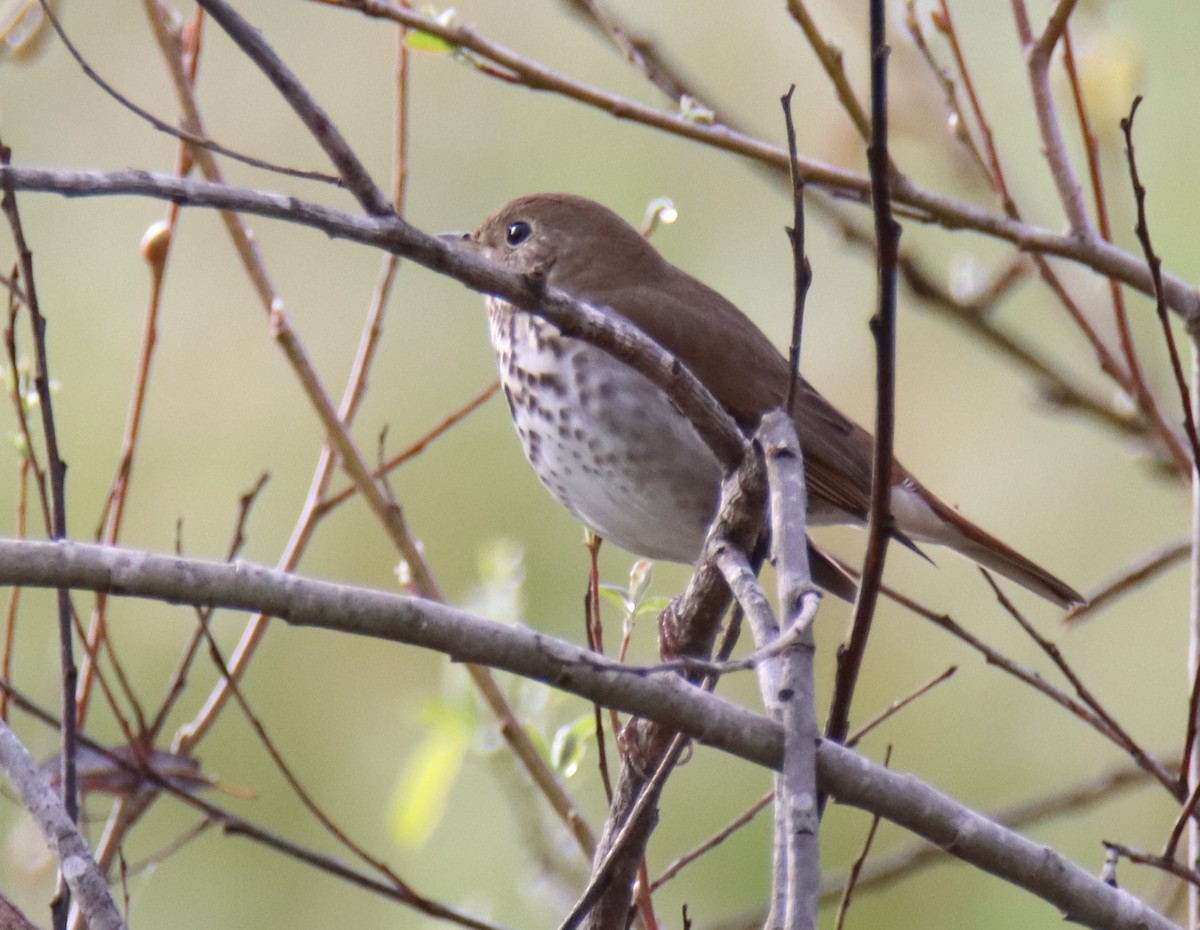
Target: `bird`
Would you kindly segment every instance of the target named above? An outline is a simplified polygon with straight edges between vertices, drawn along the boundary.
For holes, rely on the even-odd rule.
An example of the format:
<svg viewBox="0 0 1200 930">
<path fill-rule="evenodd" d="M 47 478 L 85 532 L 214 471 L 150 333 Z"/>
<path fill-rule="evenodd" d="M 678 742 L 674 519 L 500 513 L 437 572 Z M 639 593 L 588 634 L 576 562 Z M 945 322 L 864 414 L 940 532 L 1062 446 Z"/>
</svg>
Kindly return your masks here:
<svg viewBox="0 0 1200 930">
<path fill-rule="evenodd" d="M 563 333 L 552 324 L 501 297 L 485 295 L 489 332 L 503 390 L 524 454 L 543 485 L 568 511 L 602 538 L 644 558 L 690 564 L 696 562 L 718 503 L 722 471 L 717 458 L 663 391 L 644 376 L 599 348 Z M 457 236 L 459 245 L 512 272 L 535 278 L 634 326 L 672 354 L 699 379 L 748 436 L 766 412 L 784 405 L 791 372 L 788 361 L 756 324 L 724 296 L 666 260 L 638 230 L 604 205 L 570 193 L 538 193 L 515 198 L 494 211 L 475 231 Z M 802 450 L 808 495 L 807 524 L 865 524 L 869 505 L 873 438 L 801 377 L 793 417 Z M 1085 600 L 1069 585 L 959 514 L 894 460 L 890 498 L 894 538 L 915 548 L 921 542 L 944 546 L 1065 609 Z M 843 597 L 853 597 L 853 585 L 825 564 L 814 580 Z"/>
</svg>

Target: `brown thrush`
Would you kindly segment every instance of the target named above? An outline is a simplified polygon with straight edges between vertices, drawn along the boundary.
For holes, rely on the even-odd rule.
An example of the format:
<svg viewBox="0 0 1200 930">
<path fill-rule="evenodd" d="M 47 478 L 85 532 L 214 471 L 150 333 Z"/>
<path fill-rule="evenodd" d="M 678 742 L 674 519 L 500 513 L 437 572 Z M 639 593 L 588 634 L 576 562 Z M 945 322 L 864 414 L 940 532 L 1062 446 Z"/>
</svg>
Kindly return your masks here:
<svg viewBox="0 0 1200 930">
<path fill-rule="evenodd" d="M 556 327 L 501 299 L 487 297 L 490 332 L 505 395 L 526 456 L 543 484 L 570 512 L 605 539 L 644 557 L 687 563 L 695 562 L 717 503 L 721 473 L 715 456 L 661 390 L 640 374 L 596 347 L 563 335 Z M 783 404 L 789 379 L 789 364 L 763 333 L 728 300 L 663 259 L 637 230 L 604 206 L 571 194 L 533 194 L 509 202 L 463 239 L 465 244 L 513 271 L 539 277 L 576 298 L 624 317 L 681 360 L 748 433 L 753 430 L 764 413 Z M 795 423 L 804 455 L 811 525 L 865 522 L 871 477 L 872 437 L 801 380 Z M 900 540 L 942 544 L 1063 607 L 1084 601 L 1074 589 L 970 522 L 932 494 L 897 462 L 894 466 L 891 508 Z"/>
</svg>

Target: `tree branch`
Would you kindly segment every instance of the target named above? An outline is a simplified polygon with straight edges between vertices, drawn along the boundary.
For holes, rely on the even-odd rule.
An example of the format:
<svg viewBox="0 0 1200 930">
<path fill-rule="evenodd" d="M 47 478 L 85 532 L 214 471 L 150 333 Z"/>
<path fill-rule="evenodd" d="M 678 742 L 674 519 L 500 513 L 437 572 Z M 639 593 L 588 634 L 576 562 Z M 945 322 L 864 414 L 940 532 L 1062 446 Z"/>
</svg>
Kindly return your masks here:
<svg viewBox="0 0 1200 930">
<path fill-rule="evenodd" d="M 588 651 L 521 627 L 508 627 L 447 606 L 414 598 L 307 579 L 243 563 L 227 564 L 75 543 L 0 540 L 0 584 L 79 588 L 177 603 L 264 611 L 295 625 L 331 629 L 434 649 L 456 660 L 492 665 L 672 727 L 703 743 L 775 769 L 782 761 L 782 731 L 779 725 L 686 683 L 673 674 L 638 675 Z M 1101 930 L 1178 930 L 1176 926 L 1130 894 L 1107 885 L 1056 852 L 1016 834 L 961 805 L 912 776 L 892 772 L 847 749 L 822 742 L 818 750 L 818 772 L 823 788 L 839 801 L 886 818 L 969 862 L 1050 902 L 1070 920 Z"/>
</svg>

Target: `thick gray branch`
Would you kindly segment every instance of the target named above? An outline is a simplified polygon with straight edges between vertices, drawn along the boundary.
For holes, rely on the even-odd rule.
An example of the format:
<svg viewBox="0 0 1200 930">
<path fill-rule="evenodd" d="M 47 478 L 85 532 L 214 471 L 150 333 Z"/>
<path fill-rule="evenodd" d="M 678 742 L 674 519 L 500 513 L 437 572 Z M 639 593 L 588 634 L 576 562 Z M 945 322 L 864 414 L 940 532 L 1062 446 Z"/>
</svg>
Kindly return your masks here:
<svg viewBox="0 0 1200 930">
<path fill-rule="evenodd" d="M 764 766 L 778 768 L 782 759 L 782 729 L 777 724 L 682 682 L 675 674 L 636 675 L 579 648 L 521 627 L 508 627 L 447 606 L 403 596 L 307 579 L 242 563 L 224 564 L 77 543 L 0 540 L 0 584 L 79 588 L 177 603 L 260 611 L 296 624 L 339 630 L 434 649 L 456 659 L 502 668 L 681 730 L 697 740 Z M 1179 930 L 1176 926 L 1127 892 L 1112 888 L 1052 850 L 1008 830 L 956 802 L 912 776 L 894 773 L 844 748 L 822 742 L 817 755 L 821 786 L 839 801 L 879 815 L 910 830 L 961 859 L 1013 883 L 1051 903 L 1073 922 L 1106 930 Z"/>
</svg>

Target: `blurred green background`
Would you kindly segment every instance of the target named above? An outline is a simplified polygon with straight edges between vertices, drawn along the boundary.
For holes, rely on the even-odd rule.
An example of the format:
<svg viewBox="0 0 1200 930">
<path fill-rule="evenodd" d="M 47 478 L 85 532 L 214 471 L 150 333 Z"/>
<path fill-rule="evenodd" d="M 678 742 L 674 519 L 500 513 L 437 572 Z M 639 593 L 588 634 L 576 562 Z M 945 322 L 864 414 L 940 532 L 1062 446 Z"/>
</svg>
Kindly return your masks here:
<svg viewBox="0 0 1200 930">
<path fill-rule="evenodd" d="M 748 161 L 621 121 L 557 97 L 490 80 L 447 55 L 414 54 L 408 218 L 428 231 L 469 228 L 507 198 L 538 190 L 568 190 L 601 200 L 636 223 L 649 199 L 671 196 L 681 218 L 654 238 L 666 256 L 730 297 L 782 344 L 791 318 L 790 198 L 784 186 Z M 518 926 L 552 926 L 567 902 L 522 842 L 523 825 L 542 809 L 513 805 L 522 783 L 496 748 L 485 714 L 436 833 L 418 849 L 397 849 L 388 825 L 397 778 L 428 732 L 421 710 L 432 697 L 470 707 L 461 673 L 439 656 L 276 625 L 244 686 L 277 743 L 326 810 L 423 893 Z M 1156 477 L 1127 441 L 1044 405 L 1027 377 L 905 296 L 900 310 L 898 448 L 904 462 L 947 501 L 1083 590 L 1187 529 L 1188 493 Z M 322 437 L 213 212 L 186 212 L 172 254 L 149 403 L 123 537 L 128 546 L 171 550 L 178 520 L 186 553 L 221 558 L 233 530 L 238 497 L 266 470 L 272 478 L 252 510 L 244 558 L 274 565 L 300 509 Z M 960 674 L 873 735 L 864 749 L 878 759 L 893 744 L 893 763 L 973 806 L 989 810 L 1075 783 L 1122 761 L 1117 752 L 1069 716 L 913 616 L 882 605 L 854 715 L 860 721 L 953 663 Z M 20 200 L 46 316 L 73 536 L 92 538 L 115 466 L 148 290 L 137 242 L 165 205 L 132 198 L 77 200 L 26 194 Z M 393 477 L 392 486 L 452 602 L 476 604 L 498 540 L 522 547 L 522 621 L 581 642 L 586 561 L 580 528 L 543 493 L 523 461 L 501 402 L 494 399 Z M 1116 123 L 1136 92 L 1148 97 L 1136 125 L 1156 244 L 1171 271 L 1195 280 L 1194 219 L 1197 85 L 1194 5 L 1083 3 L 1075 18 L 1119 242 L 1136 250 Z M 768 141 L 783 141 L 779 97 L 793 81 L 801 152 L 860 170 L 864 153 L 783 3 L 613 3 L 695 81 L 705 101 Z M 214 830 L 128 882 L 135 927 L 423 925 L 421 917 Z M 369 454 L 385 426 L 389 451 L 404 447 L 494 377 L 480 297 L 411 264 L 402 270 L 355 437 Z M 1173 751 L 1185 725 L 1187 584 L 1183 567 L 1068 635 L 1052 610 L 1019 592 L 1015 597 L 1145 747 Z M 110 101 L 51 38 L 36 57 L 0 59 L 0 134 L 20 166 L 171 170 L 177 145 Z M 311 3 L 239 3 L 328 111 L 382 184 L 390 172 L 395 31 L 383 23 Z M 269 269 L 329 392 L 339 397 L 381 260 L 377 253 L 282 224 L 250 219 Z M 803 343 L 806 375 L 843 409 L 869 424 L 873 405 L 872 263 L 813 215 L 808 245 L 815 274 Z M 1008 3 L 954 4 L 967 57 L 997 137 L 1012 192 L 1029 220 L 1057 230 L 1064 224 L 1041 152 Z M 198 88 L 211 137 L 287 166 L 326 169 L 321 154 L 270 85 L 210 22 Z M 671 108 L 610 46 L 552 0 L 461 0 L 457 15 L 500 43 L 600 88 Z M 1059 926 L 1054 909 L 962 865 L 946 864 L 891 889 L 859 895 L 850 916 L 860 926 Z M 951 143 L 940 94 L 901 30 L 900 4 L 893 4 L 893 114 L 897 162 L 920 183 L 995 208 Z M 177 108 L 138 4 L 65 2 L 63 23 L 92 65 L 114 85 L 169 122 Z M 652 851 L 651 873 L 734 816 L 769 786 L 767 774 L 701 748 L 669 785 Z M 763 817 L 662 891 L 658 913 L 672 927 L 684 903 L 699 927 L 761 907 L 768 884 L 769 820 Z M 1036 669 L 1046 667 L 967 562 L 937 551 L 935 567 L 893 548 L 887 578 Z M 206 769 L 258 796 L 221 802 L 301 842 L 333 848 L 279 780 L 245 722 L 231 709 L 198 753 Z M 1175 813 L 1162 790 L 1140 790 L 1087 813 L 1029 831 L 1092 870 L 1102 863 L 1101 837 L 1158 850 Z M 324 522 L 300 570 L 317 577 L 392 589 L 396 558 L 372 517 L 357 500 Z M 190 611 L 131 601 L 113 605 L 114 637 L 142 699 L 153 707 L 194 623 Z M 1052 296 L 1031 277 L 1000 306 L 1006 322 L 1103 395 L 1111 390 Z M 904 243 L 954 286 L 976 286 L 1007 261 L 1011 250 L 977 236 L 905 224 Z M 18 805 L 0 804 L 3 890 L 43 924 L 51 878 Z M 49 705 L 56 701 L 56 658 L 49 598 L 27 597 L 16 642 L 16 684 Z M 843 47 L 854 87 L 865 88 L 865 3 L 812 2 L 827 35 Z M 1129 300 L 1146 367 L 1179 419 L 1152 306 L 1136 294 Z M 860 845 L 868 818 L 833 807 L 822 840 L 829 872 L 844 869 Z M 195 818 L 169 801 L 161 804 L 125 850 L 131 863 L 151 855 Z M 348 196 L 225 162 L 229 181 L 354 208 Z M 544 735 L 588 710 L 581 702 L 513 685 Z M 818 617 L 822 696 L 849 609 L 828 601 Z M 1106 283 L 1070 266 L 1060 268 L 1077 299 L 1111 331 Z M 570 785 L 597 826 L 604 808 L 591 754 Z M 0 533 L 14 533 L 17 453 L 11 445 L 0 487 Z M 202 661 L 174 723 L 193 715 L 215 675 Z M 832 529 L 820 537 L 851 560 L 860 557 L 862 534 Z M 604 580 L 623 584 L 632 558 L 612 549 L 603 556 Z M 19 730 L 37 753 L 53 753 L 55 735 L 19 719 Z M 1124 867 L 1121 881 L 1145 895 L 1160 892 L 1156 876 Z M 245 618 L 221 613 L 214 627 L 228 649 Z M 654 591 L 672 594 L 687 575 L 660 565 Z M 912 841 L 885 824 L 875 846 L 880 855 Z M 636 630 L 636 655 L 653 656 L 653 623 Z M 89 730 L 111 741 L 119 731 L 99 708 Z M 747 678 L 722 690 L 753 705 L 757 691 Z M 1077 134 L 1063 95 L 1064 127 L 1078 158 Z M 1031 4 L 1038 23 L 1050 4 Z"/>
</svg>

